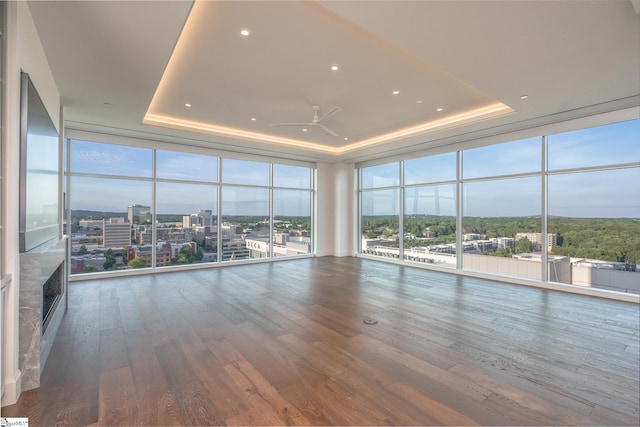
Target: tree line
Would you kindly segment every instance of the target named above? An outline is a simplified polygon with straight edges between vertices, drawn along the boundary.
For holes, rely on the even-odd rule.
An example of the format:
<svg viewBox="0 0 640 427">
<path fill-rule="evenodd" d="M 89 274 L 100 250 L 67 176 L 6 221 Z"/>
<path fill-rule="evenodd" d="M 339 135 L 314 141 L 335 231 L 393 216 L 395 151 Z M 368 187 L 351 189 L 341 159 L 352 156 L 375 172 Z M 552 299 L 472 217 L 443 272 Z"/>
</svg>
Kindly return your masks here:
<svg viewBox="0 0 640 427">
<path fill-rule="evenodd" d="M 582 218 L 548 217 L 548 232 L 557 236 L 557 244 L 551 254 L 618 262 L 640 262 L 640 219 L 628 218 Z M 508 237 L 515 238 L 517 233 L 540 233 L 542 226 L 540 217 L 464 217 L 462 233 L 479 233 L 487 238 Z M 454 242 L 456 230 L 456 218 L 452 216 L 415 215 L 404 217 L 404 234 L 410 233 L 418 237 L 424 236 L 427 229 L 436 236 L 427 243 L 423 240 L 409 240 L 405 242 L 408 246 Z M 383 236 L 388 237 L 399 234 L 399 216 L 363 216 L 361 221 L 363 237 L 372 238 Z M 514 247 L 514 251 L 504 251 L 495 255 L 510 256 L 511 253 L 518 253 Z M 518 251 L 525 251 L 526 242 L 517 247 Z"/>
</svg>

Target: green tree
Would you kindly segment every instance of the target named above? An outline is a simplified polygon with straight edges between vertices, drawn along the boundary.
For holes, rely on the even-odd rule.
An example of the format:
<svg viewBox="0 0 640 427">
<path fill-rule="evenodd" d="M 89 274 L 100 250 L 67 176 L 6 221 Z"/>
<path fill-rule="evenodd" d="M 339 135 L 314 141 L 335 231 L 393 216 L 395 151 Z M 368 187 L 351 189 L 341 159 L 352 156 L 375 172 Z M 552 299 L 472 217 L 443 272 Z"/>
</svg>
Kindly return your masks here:
<svg viewBox="0 0 640 427">
<path fill-rule="evenodd" d="M 533 247 L 532 243 L 526 238 L 522 238 L 516 242 L 514 253 L 518 254 L 521 253 L 527 253 L 532 251 L 532 247 Z"/>
<path fill-rule="evenodd" d="M 498 248 L 495 252 L 487 253 L 485 254 L 488 255 L 500 257 L 511 257 L 512 253 L 511 249 L 507 248 Z"/>
<path fill-rule="evenodd" d="M 84 255 L 88 253 L 88 251 L 86 245 L 82 244 L 84 245 L 81 245 L 78 251 L 79 256 L 80 255 Z"/>
<path fill-rule="evenodd" d="M 97 270 L 95 266 L 91 265 L 87 265 L 85 266 L 84 267 L 84 272 L 88 273 L 93 272 L 97 272 Z"/>
<path fill-rule="evenodd" d="M 176 264 L 189 264 L 198 261 L 202 260 L 204 254 L 199 247 L 197 253 L 190 245 L 186 244 L 182 246 L 176 259 Z"/>
<path fill-rule="evenodd" d="M 128 266 L 134 268 L 143 268 L 147 266 L 146 261 L 143 259 L 136 257 L 128 262 Z"/>
<path fill-rule="evenodd" d="M 108 249 L 108 250 L 105 255 L 106 259 L 103 265 L 103 266 L 105 270 L 109 270 L 113 268 L 116 263 L 116 258 L 114 253 L 112 249 Z"/>
</svg>

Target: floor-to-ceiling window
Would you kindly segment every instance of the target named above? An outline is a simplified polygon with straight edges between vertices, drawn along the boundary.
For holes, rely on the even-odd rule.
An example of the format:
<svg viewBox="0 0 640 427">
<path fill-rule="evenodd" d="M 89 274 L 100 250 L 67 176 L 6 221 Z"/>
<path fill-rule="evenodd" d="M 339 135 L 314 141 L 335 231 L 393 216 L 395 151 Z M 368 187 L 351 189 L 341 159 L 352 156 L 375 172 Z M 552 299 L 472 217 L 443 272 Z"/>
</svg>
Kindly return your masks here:
<svg viewBox="0 0 640 427">
<path fill-rule="evenodd" d="M 554 240 L 549 243 L 551 254 L 569 259 L 571 263 L 571 277 L 559 275 L 550 263 L 548 274 L 549 281 L 601 288 L 638 291 L 640 283 L 640 271 L 637 267 L 640 257 L 640 139 L 640 119 L 552 135 L 548 136 L 548 229 Z"/>
<path fill-rule="evenodd" d="M 264 258 L 270 256 L 270 198 L 269 194 L 270 176 L 270 163 L 231 159 L 222 159 L 222 261 L 230 261 L 251 258 Z"/>
<path fill-rule="evenodd" d="M 629 292 L 640 293 L 640 270 L 636 267 L 640 254 L 640 202 L 637 192 L 640 179 L 640 145 L 636 142 L 640 131 L 640 120 L 631 120 L 558 134 L 554 134 L 388 163 L 360 166 L 359 174 L 361 253 L 381 257 L 399 257 L 410 262 L 417 262 L 513 277 Z M 403 239 L 398 238 L 397 224 L 401 224 Z"/>
<path fill-rule="evenodd" d="M 126 268 L 130 264 L 134 267 L 142 267 L 151 266 L 151 250 L 147 256 L 130 251 L 132 244 L 141 231 L 151 226 L 152 179 L 153 150 L 149 149 L 108 144 L 77 140 L 73 140 L 69 142 L 70 158 L 68 168 L 72 173 L 68 176 L 70 213 L 67 217 L 67 231 L 71 237 L 71 274 L 108 271 Z M 151 239 L 146 242 L 151 249 Z"/>
<path fill-rule="evenodd" d="M 441 266 L 456 267 L 456 152 L 438 155 L 407 160 L 403 162 L 404 196 L 403 226 L 404 230 L 404 259 L 411 261 L 437 264 Z"/>
<path fill-rule="evenodd" d="M 399 258 L 400 232 L 400 162 L 386 164 L 360 169 L 360 233 L 362 237 L 361 250 L 366 253 L 382 256 L 395 258 Z"/>
<path fill-rule="evenodd" d="M 304 167 L 274 164 L 273 169 L 273 256 L 287 256 L 308 254 L 312 252 L 311 242 L 312 234 L 312 218 L 311 214 L 313 207 L 313 173 L 312 169 Z"/>
<path fill-rule="evenodd" d="M 541 279 L 540 256 L 543 244 L 542 233 L 542 183 L 541 178 L 542 138 L 533 138 L 462 151 L 462 266 L 467 269 L 531 279 Z"/>
<path fill-rule="evenodd" d="M 217 205 L 218 157 L 198 154 L 160 150 L 156 150 L 156 173 L 155 202 L 156 210 L 155 233 L 155 248 L 149 245 L 149 249 L 155 249 L 156 267 L 211 262 L 217 261 Z M 139 248 L 145 248 L 145 243 L 152 240 L 153 226 L 143 226 L 136 234 L 136 242 Z"/>
<path fill-rule="evenodd" d="M 207 150 L 179 151 L 70 139 L 65 146 L 69 153 L 65 166 L 69 205 L 66 229 L 72 241 L 71 273 L 75 274 L 148 268 L 160 268 L 277 256 L 307 255 L 313 252 L 311 237 L 314 185 L 312 165 L 285 165 L 277 163 L 219 157 Z"/>
</svg>

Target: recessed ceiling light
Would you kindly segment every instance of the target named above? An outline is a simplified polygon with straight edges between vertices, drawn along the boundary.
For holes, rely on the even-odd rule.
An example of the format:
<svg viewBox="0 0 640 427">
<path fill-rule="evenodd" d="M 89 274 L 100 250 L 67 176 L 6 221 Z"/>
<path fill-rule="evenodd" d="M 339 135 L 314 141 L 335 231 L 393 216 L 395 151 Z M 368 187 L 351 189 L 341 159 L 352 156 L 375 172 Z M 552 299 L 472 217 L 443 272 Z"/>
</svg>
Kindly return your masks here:
<svg viewBox="0 0 640 427">
<path fill-rule="evenodd" d="M 303 132 L 307 132 L 309 130 L 307 128 L 303 128 L 302 130 Z"/>
<path fill-rule="evenodd" d="M 256 119 L 257 118 L 253 117 L 252 116 L 251 121 L 256 121 Z"/>
<path fill-rule="evenodd" d="M 398 95 L 400 92 L 397 90 L 395 90 L 391 93 L 394 95 Z"/>
<path fill-rule="evenodd" d="M 417 100 L 416 102 L 417 104 L 421 104 L 424 102 L 421 100 Z"/>
<path fill-rule="evenodd" d="M 347 137 L 342 138 L 346 141 L 350 139 Z"/>
<path fill-rule="evenodd" d="M 437 108 L 436 111 L 438 112 L 442 112 L 443 110 L 443 108 Z"/>
<path fill-rule="evenodd" d="M 523 95 L 519 98 L 523 99 L 523 100 L 528 98 L 528 95 Z"/>
<path fill-rule="evenodd" d="M 250 34 L 248 30 L 244 29 L 240 31 L 240 34 L 243 36 L 248 36 Z"/>
<path fill-rule="evenodd" d="M 336 65 L 332 65 L 334 66 L 331 66 L 331 70 L 334 71 L 336 71 L 340 68 Z"/>
<path fill-rule="evenodd" d="M 185 107 L 190 107 L 193 105 L 189 103 L 185 103 L 185 105 L 184 103 Z"/>
</svg>

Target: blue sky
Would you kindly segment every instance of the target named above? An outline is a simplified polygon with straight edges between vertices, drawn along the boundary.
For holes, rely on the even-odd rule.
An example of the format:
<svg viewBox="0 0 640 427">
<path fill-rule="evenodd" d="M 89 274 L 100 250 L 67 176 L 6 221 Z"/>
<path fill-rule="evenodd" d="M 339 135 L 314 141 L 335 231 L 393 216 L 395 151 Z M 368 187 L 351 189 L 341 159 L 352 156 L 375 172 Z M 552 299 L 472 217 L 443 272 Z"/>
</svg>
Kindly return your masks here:
<svg viewBox="0 0 640 427">
<path fill-rule="evenodd" d="M 548 214 L 556 216 L 579 217 L 623 217 L 640 218 L 640 119 L 548 136 L 548 162 L 550 174 L 548 180 Z M 532 177 L 501 179 L 463 183 L 463 215 L 488 217 L 507 216 L 541 216 L 542 195 L 542 180 L 539 174 Z M 538 172 L 542 166 L 542 137 L 523 140 L 463 151 L 463 179 L 470 179 Z M 455 180 L 455 152 L 442 155 L 415 159 L 405 161 L 405 181 L 406 185 L 440 181 Z M 399 185 L 399 162 L 367 168 L 363 173 L 363 185 L 368 188 Z M 390 192 L 380 192 L 363 197 L 363 214 L 395 215 L 399 209 Z M 569 169 L 629 163 L 636 164 L 632 168 L 556 174 L 552 173 Z M 436 205 L 426 199 L 422 201 L 424 213 L 432 214 Z M 440 195 L 441 199 L 439 206 L 441 213 L 452 197 Z M 406 199 L 405 203 L 412 204 L 414 200 Z"/>
<path fill-rule="evenodd" d="M 72 166 L 75 173 L 107 175 L 103 177 L 73 176 L 71 183 L 71 208 L 101 211 L 126 212 L 128 206 L 134 204 L 151 205 L 152 183 L 152 162 L 153 150 L 149 149 L 79 141 L 72 141 Z M 218 157 L 158 150 L 156 156 L 156 172 L 159 180 L 156 185 L 156 205 L 158 214 L 191 214 L 207 208 L 217 213 L 217 203 Z M 241 187 L 236 185 L 269 185 L 269 163 L 229 159 L 222 159 L 222 182 L 235 184 L 222 189 L 223 215 L 269 215 L 269 190 L 264 188 Z M 274 215 L 310 216 L 311 200 L 309 191 L 291 190 L 275 190 Z M 280 187 L 309 189 L 311 185 L 311 174 L 309 168 L 284 165 L 274 165 L 274 185 Z M 164 180 L 201 181 L 199 182 L 165 182 Z"/>
<path fill-rule="evenodd" d="M 577 217 L 640 217 L 640 119 L 548 136 L 548 163 L 550 171 L 604 165 L 634 163 L 634 168 L 551 175 L 548 180 L 549 194 L 548 203 L 550 215 Z M 130 204 L 150 205 L 152 182 L 144 180 L 152 177 L 152 150 L 148 149 L 80 141 L 72 141 L 72 164 L 74 172 L 129 177 L 134 179 L 116 179 L 73 177 L 71 208 L 124 212 Z M 157 203 L 158 213 L 189 214 L 205 208 L 216 211 L 217 194 L 218 158 L 212 156 L 157 150 L 157 177 L 163 179 L 200 181 L 210 185 L 158 182 Z M 471 216 L 540 216 L 542 180 L 539 176 L 464 183 L 462 193 L 464 214 Z M 537 172 L 541 167 L 542 145 L 540 137 L 463 151 L 463 179 Z M 405 161 L 405 180 L 408 185 L 424 182 L 454 181 L 456 171 L 456 152 Z M 226 186 L 223 190 L 224 215 L 264 215 L 268 210 L 268 191 Z M 222 182 L 237 185 L 269 185 L 269 164 L 244 160 L 222 159 Z M 274 207 L 276 215 L 310 215 L 310 200 L 305 191 L 279 192 Z M 399 185 L 399 162 L 363 169 L 363 185 L 368 188 Z M 309 188 L 311 184 L 309 169 L 282 165 L 274 165 L 274 184 L 281 187 Z M 377 193 L 363 198 L 363 213 L 398 214 L 399 205 L 388 194 Z M 442 187 L 440 203 L 436 204 L 428 189 L 422 189 L 419 203 L 406 199 L 415 207 L 428 213 L 432 210 L 451 211 L 452 190 Z"/>
</svg>

